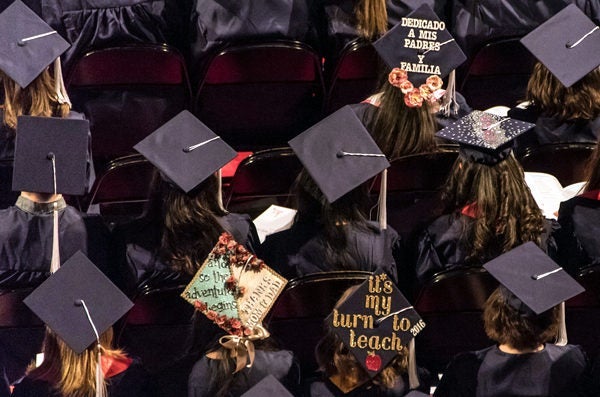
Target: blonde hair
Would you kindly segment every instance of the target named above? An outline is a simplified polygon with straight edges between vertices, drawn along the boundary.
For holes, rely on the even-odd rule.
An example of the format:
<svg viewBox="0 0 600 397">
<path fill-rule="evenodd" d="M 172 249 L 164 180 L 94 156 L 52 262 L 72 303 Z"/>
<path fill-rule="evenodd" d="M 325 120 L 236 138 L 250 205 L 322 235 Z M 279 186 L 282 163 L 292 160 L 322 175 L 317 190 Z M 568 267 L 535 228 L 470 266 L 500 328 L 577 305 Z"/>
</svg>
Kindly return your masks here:
<svg viewBox="0 0 600 397">
<path fill-rule="evenodd" d="M 33 379 L 39 379 L 47 382 L 64 397 L 94 397 L 96 393 L 96 368 L 98 361 L 98 346 L 94 343 L 80 354 L 76 354 L 66 343 L 47 327 L 43 345 L 44 361 L 38 368 L 31 366 L 27 372 L 27 376 Z M 110 349 L 113 338 L 113 331 L 111 327 L 100 336 L 100 342 L 102 346 L 102 356 L 107 357 L 121 359 L 125 358 L 125 354 L 119 350 Z"/>
<path fill-rule="evenodd" d="M 356 18 L 356 27 L 360 36 L 369 39 L 375 39 L 387 32 L 388 18 L 385 0 L 361 0 L 356 5 L 354 11 Z"/>
<path fill-rule="evenodd" d="M 60 104 L 56 92 L 54 79 L 47 68 L 26 87 L 21 88 L 17 83 L 2 72 L 0 72 L 0 77 L 3 83 L 5 96 L 4 105 L 4 123 L 9 129 L 15 131 L 17 124 L 17 118 L 22 115 L 26 115 L 46 117 L 59 117 L 64 118 L 69 114 L 70 108 L 68 103 Z"/>
</svg>

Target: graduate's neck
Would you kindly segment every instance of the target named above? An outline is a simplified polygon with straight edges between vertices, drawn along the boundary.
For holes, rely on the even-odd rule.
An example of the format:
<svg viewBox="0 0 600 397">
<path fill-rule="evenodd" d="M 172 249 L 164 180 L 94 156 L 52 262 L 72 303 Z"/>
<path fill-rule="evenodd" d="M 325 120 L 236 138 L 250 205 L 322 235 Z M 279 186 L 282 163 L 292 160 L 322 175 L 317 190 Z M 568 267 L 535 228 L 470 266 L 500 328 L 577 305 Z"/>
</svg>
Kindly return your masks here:
<svg viewBox="0 0 600 397">
<path fill-rule="evenodd" d="M 538 352 L 543 350 L 545 345 L 541 344 L 535 348 L 527 349 L 517 349 L 508 344 L 500 344 L 498 347 L 500 351 L 510 354 L 522 354 Z"/>
<path fill-rule="evenodd" d="M 21 196 L 36 203 L 50 203 L 58 200 L 62 198 L 61 194 L 42 193 L 26 192 L 21 192 Z"/>
</svg>

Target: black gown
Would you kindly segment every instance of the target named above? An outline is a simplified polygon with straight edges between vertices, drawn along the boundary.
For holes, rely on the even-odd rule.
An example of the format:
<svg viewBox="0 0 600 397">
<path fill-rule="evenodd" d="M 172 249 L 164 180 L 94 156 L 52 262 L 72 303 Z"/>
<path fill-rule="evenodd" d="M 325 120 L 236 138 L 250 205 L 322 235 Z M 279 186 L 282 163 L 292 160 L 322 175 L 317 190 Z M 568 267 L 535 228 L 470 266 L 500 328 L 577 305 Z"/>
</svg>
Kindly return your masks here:
<svg viewBox="0 0 600 397">
<path fill-rule="evenodd" d="M 107 379 L 107 397 L 155 397 L 156 395 L 151 379 L 138 360 L 134 360 L 126 370 Z M 25 377 L 20 383 L 16 385 L 12 395 L 14 397 L 61 397 L 61 395 L 53 391 L 49 383 L 39 380 L 35 380 Z"/>
<path fill-rule="evenodd" d="M 423 391 L 428 388 L 423 383 L 420 387 L 421 390 L 409 390 L 408 385 L 408 377 L 405 373 L 398 381 L 392 389 L 385 389 L 381 388 L 369 381 L 345 394 L 334 384 L 328 379 L 313 382 L 308 385 L 308 396 L 311 397 L 404 397 L 427 397 L 430 395 Z"/>
<path fill-rule="evenodd" d="M 467 230 L 474 221 L 470 216 L 459 214 L 447 214 L 439 217 L 435 220 L 423 231 L 418 240 L 415 257 L 415 271 L 417 279 L 420 283 L 427 281 L 440 271 L 466 266 L 468 253 L 464 245 L 465 241 L 464 230 Z M 542 241 L 541 248 L 551 255 L 556 251 L 555 243 L 551 235 L 553 229 L 557 227 L 554 221 L 546 220 L 545 231 L 542 235 Z M 481 265 L 502 253 L 499 248 L 489 247 L 489 254 L 485 261 L 472 265 Z"/>
<path fill-rule="evenodd" d="M 599 231 L 600 225 L 600 202 L 598 198 L 598 191 L 593 191 L 574 197 L 567 201 L 561 203 L 559 211 L 558 221 L 560 228 L 553 234 L 557 245 L 557 253 L 554 259 L 571 274 L 575 275 L 580 270 L 588 266 L 600 264 L 600 235 Z"/>
<path fill-rule="evenodd" d="M 439 397 L 451 397 L 455 396 L 466 397 L 514 397 L 525 396 L 529 397 L 572 396 L 577 395 L 578 381 L 583 375 L 587 365 L 587 359 L 583 351 L 579 346 L 567 345 L 563 347 L 547 343 L 543 351 L 525 354 L 510 354 L 502 352 L 495 346 L 490 347 L 483 350 L 461 354 L 454 358 L 445 371 L 434 396 Z"/>
<path fill-rule="evenodd" d="M 321 232 L 317 226 L 298 222 L 290 229 L 269 235 L 261 246 L 259 255 L 269 266 L 288 279 L 314 273 L 346 270 L 326 262 L 326 250 Z M 389 227 L 381 232 L 376 222 L 369 222 L 367 230 L 354 227 L 344 226 L 348 243 L 347 255 L 354 260 L 354 264 L 349 264 L 352 270 L 374 271 L 380 269 L 387 273 L 394 281 L 398 280 L 397 268 L 394 254 L 398 250 L 400 241 L 395 230 Z"/>
<path fill-rule="evenodd" d="M 240 396 L 268 375 L 272 375 L 284 385 L 289 390 L 294 390 L 297 386 L 299 379 L 299 368 L 296 363 L 292 352 L 285 350 L 268 351 L 257 349 L 255 352 L 255 358 L 251 368 L 245 368 L 233 375 L 233 380 L 227 394 L 228 397 L 236 397 Z M 188 397 L 209 397 L 214 396 L 215 379 L 217 375 L 218 367 L 218 361 L 203 356 L 193 367 L 189 377 L 188 386 Z"/>
</svg>

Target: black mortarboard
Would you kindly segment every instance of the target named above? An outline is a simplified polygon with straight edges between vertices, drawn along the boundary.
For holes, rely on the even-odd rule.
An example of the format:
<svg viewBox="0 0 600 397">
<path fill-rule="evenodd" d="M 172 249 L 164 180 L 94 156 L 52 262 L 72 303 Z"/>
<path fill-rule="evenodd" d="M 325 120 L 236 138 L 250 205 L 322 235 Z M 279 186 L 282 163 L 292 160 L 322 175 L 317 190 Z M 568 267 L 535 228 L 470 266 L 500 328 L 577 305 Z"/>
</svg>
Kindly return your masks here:
<svg viewBox="0 0 600 397">
<path fill-rule="evenodd" d="M 461 118 L 445 128 L 437 132 L 436 136 L 459 143 L 461 154 L 465 157 L 478 163 L 493 165 L 503 160 L 510 154 L 515 138 L 534 127 L 534 124 L 477 110 Z"/>
<path fill-rule="evenodd" d="M 292 397 L 292 394 L 272 375 L 268 375 L 241 396 L 242 397 L 288 397 Z"/>
<path fill-rule="evenodd" d="M 416 87 L 425 82 L 430 75 L 437 75 L 443 78 L 466 60 L 466 56 L 448 31 L 444 22 L 440 20 L 430 6 L 424 4 L 406 16 L 401 21 L 373 44 L 377 52 L 390 68 L 398 67 L 407 71 L 409 79 Z"/>
<path fill-rule="evenodd" d="M 88 185 L 88 175 L 89 125 L 86 120 L 45 117 L 19 116 L 17 128 L 12 190 L 17 191 L 23 191 L 41 193 L 55 193 L 54 174 L 56 175 L 56 193 L 75 195 L 83 195 Z"/>
<path fill-rule="evenodd" d="M 509 299 L 509 304 L 525 316 L 528 312 L 527 307 L 536 314 L 540 314 L 584 291 L 583 287 L 549 257 L 532 241 L 521 245 L 485 264 L 484 268 L 518 299 Z M 527 308 L 521 307 L 523 303 Z"/>
<path fill-rule="evenodd" d="M 159 128 L 133 147 L 143 155 L 155 166 L 159 169 L 164 176 L 175 184 L 186 193 L 193 189 L 212 174 L 217 171 L 235 157 L 238 153 L 199 120 L 188 111 L 184 110 Z"/>
<path fill-rule="evenodd" d="M 575 5 L 571 4 L 563 9 L 527 35 L 521 39 L 522 44 L 542 63 L 546 66 L 549 70 L 564 86 L 569 87 L 600 65 L 600 28 L 591 20 Z"/>
<path fill-rule="evenodd" d="M 329 202 L 333 202 L 388 167 L 390 164 L 354 112 L 349 106 L 345 106 L 321 121 L 293 139 L 288 143 L 291 147 Z"/>
<path fill-rule="evenodd" d="M 71 45 L 21 1 L 17 0 L 13 3 L 0 14 L 0 69 L 21 87 L 25 88 Z"/>
<path fill-rule="evenodd" d="M 134 304 L 81 252 L 77 252 L 64 263 L 62 267 L 24 299 L 24 303 L 42 320 L 74 351 L 79 354 L 97 340 L 90 319 L 99 335 L 103 333 L 128 311 Z M 89 310 L 89 320 L 87 316 L 86 309 Z"/>
<path fill-rule="evenodd" d="M 409 342 L 424 328 L 425 324 L 419 315 L 386 274 L 380 271 L 372 275 L 343 301 L 327 318 L 326 322 L 331 328 L 342 340 L 371 378 L 375 376 L 389 364 L 394 357 L 403 352 L 408 352 Z"/>
</svg>

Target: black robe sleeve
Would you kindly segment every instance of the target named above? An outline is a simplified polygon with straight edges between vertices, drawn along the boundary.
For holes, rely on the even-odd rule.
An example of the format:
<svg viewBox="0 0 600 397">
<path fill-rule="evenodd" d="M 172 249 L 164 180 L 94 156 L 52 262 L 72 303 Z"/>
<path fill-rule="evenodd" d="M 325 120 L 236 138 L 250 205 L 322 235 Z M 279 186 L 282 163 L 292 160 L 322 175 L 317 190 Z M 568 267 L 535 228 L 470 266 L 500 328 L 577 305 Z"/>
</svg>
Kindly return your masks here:
<svg viewBox="0 0 600 397">
<path fill-rule="evenodd" d="M 477 375 L 482 361 L 480 356 L 474 352 L 460 354 L 452 360 L 444 372 L 444 374 L 434 394 L 435 397 L 475 397 L 477 385 Z"/>
</svg>

